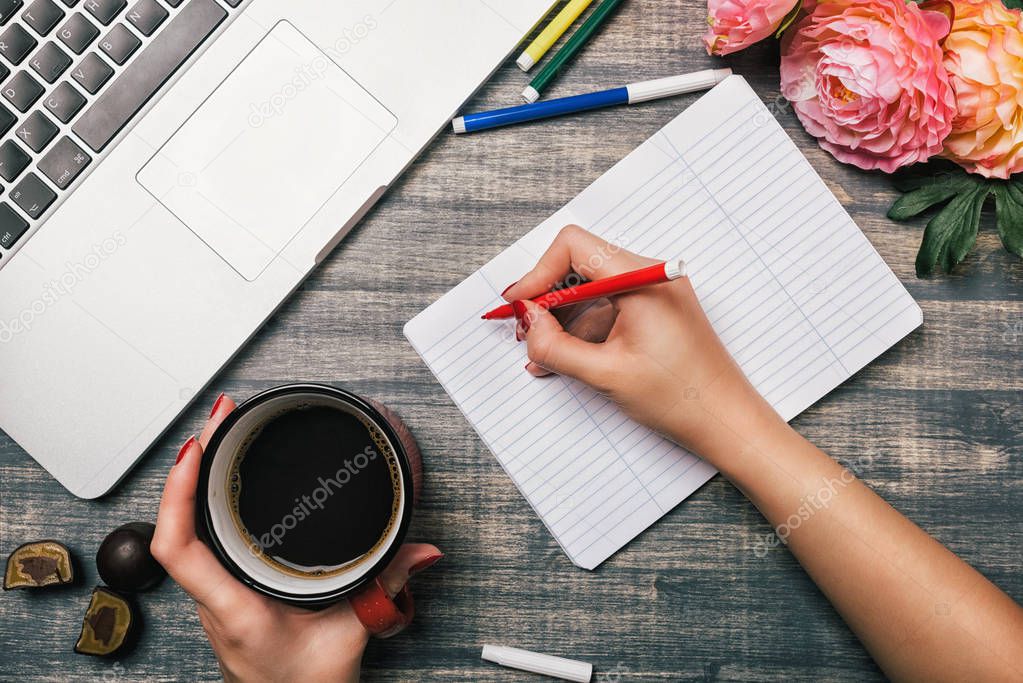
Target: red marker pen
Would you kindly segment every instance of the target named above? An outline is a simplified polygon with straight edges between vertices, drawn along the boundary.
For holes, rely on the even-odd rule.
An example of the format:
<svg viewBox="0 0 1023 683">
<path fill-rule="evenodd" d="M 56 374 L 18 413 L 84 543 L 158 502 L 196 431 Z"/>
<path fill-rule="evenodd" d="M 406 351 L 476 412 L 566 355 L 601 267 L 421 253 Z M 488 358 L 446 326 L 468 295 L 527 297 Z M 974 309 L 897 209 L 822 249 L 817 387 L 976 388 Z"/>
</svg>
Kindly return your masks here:
<svg viewBox="0 0 1023 683">
<path fill-rule="evenodd" d="M 631 291 L 650 285 L 659 284 L 680 278 L 686 275 L 686 265 L 683 259 L 676 259 L 618 275 L 547 293 L 532 299 L 534 303 L 549 309 L 557 308 L 563 306 Z M 511 304 L 505 304 L 485 313 L 482 318 L 488 320 L 510 318 L 515 316 Z"/>
</svg>

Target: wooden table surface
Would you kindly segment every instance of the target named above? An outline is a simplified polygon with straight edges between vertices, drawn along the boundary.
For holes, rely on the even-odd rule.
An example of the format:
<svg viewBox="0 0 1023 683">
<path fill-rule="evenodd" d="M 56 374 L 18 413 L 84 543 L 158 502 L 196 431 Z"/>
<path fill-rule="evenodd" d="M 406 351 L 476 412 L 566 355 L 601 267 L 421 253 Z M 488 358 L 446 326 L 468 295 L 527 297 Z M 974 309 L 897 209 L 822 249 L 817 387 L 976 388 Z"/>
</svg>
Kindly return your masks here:
<svg viewBox="0 0 1023 683">
<path fill-rule="evenodd" d="M 105 533 L 126 520 L 154 520 L 163 480 L 181 441 L 200 427 L 221 389 L 240 399 L 274 385 L 300 380 L 331 382 L 390 404 L 407 420 L 424 449 L 427 487 L 409 538 L 434 542 L 448 554 L 441 564 L 415 580 L 418 618 L 401 637 L 369 646 L 364 669 L 367 680 L 519 680 L 519 675 L 479 661 L 481 643 L 495 642 L 575 656 L 594 663 L 598 680 L 870 680 L 882 677 L 868 655 L 784 547 L 757 552 L 770 527 L 732 485 L 717 477 L 593 573 L 574 568 L 400 333 L 403 323 L 566 202 L 695 99 L 695 95 L 463 137 L 442 133 L 375 209 L 228 367 L 113 495 L 90 503 L 69 495 L 7 437 L 0 433 L 0 551 L 5 556 L 22 542 L 43 538 L 64 539 L 81 560 L 85 577 L 74 588 L 45 594 L 7 593 L 0 597 L 0 680 L 211 680 L 219 673 L 188 597 L 170 581 L 141 598 L 147 629 L 139 649 L 115 665 L 71 653 L 91 587 L 98 582 L 92 557 Z M 988 222 L 974 252 L 954 275 L 917 280 L 912 268 L 922 226 L 891 223 L 883 214 L 895 195 L 887 178 L 840 165 L 817 147 L 779 96 L 776 44 L 765 44 L 724 62 L 749 80 L 922 307 L 926 322 L 917 331 L 793 422 L 799 431 L 853 468 L 886 499 L 1017 599 L 1023 601 L 1023 264 L 1002 249 Z M 625 5 L 549 93 L 556 96 L 717 65 L 698 40 L 706 22 L 703 2 L 633 2 Z M 527 79 L 509 61 L 467 106 L 469 110 L 514 104 Z"/>
</svg>

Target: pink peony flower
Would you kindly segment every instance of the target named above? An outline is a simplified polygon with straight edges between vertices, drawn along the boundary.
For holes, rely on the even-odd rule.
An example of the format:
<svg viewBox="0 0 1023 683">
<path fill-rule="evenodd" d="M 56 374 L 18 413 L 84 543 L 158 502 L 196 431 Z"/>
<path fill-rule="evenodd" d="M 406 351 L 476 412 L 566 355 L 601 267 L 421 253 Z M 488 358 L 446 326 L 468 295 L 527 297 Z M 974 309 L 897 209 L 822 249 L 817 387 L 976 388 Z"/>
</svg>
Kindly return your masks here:
<svg viewBox="0 0 1023 683">
<path fill-rule="evenodd" d="M 735 52 L 766 38 L 774 33 L 788 13 L 794 9 L 797 0 L 708 0 L 708 21 L 709 27 L 704 39 L 708 53 L 712 55 L 725 55 Z"/>
<path fill-rule="evenodd" d="M 951 32 L 945 42 L 945 65 L 951 76 L 951 82 L 957 96 L 958 114 L 953 123 L 952 134 L 945 141 L 944 156 L 957 162 L 969 171 L 988 177 L 1007 178 L 1014 173 L 1023 172 L 1023 20 L 1020 10 L 1008 10 L 1000 0 L 954 0 L 955 16 Z"/>
<path fill-rule="evenodd" d="M 940 152 L 956 113 L 956 102 L 943 61 L 939 42 L 949 33 L 950 19 L 942 12 L 922 10 L 915 3 L 902 0 L 823 0 L 786 32 L 782 42 L 781 78 L 782 92 L 809 133 L 818 138 L 821 146 L 841 161 L 866 169 L 880 169 L 889 173 L 902 166 L 922 161 Z"/>
</svg>

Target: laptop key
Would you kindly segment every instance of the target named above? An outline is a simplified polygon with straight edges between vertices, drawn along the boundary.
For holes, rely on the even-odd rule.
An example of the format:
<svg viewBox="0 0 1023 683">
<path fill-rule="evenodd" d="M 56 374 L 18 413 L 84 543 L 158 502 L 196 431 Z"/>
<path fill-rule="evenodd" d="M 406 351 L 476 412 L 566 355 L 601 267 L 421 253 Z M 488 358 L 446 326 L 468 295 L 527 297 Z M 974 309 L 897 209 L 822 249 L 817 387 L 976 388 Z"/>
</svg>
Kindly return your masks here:
<svg viewBox="0 0 1023 683">
<path fill-rule="evenodd" d="M 118 65 L 123 65 L 132 54 L 141 46 L 141 41 L 123 24 L 117 23 L 100 42 L 99 47 Z"/>
<path fill-rule="evenodd" d="M 190 0 L 75 123 L 72 129 L 94 152 L 101 152 L 113 138 L 227 17 L 227 12 L 213 0 Z"/>
<path fill-rule="evenodd" d="M 30 225 L 5 202 L 0 203 L 0 246 L 10 249 L 27 230 Z"/>
<path fill-rule="evenodd" d="M 127 0 L 86 0 L 84 7 L 91 14 L 104 25 L 108 25 L 120 12 L 127 5 Z"/>
<path fill-rule="evenodd" d="M 23 20 L 34 30 L 42 36 L 46 36 L 65 15 L 64 11 L 50 0 L 34 0 L 21 15 Z"/>
<path fill-rule="evenodd" d="M 10 69 L 1 63 L 0 64 L 0 82 L 7 78 L 8 75 L 10 75 Z"/>
<path fill-rule="evenodd" d="M 17 121 L 17 116 L 15 115 L 2 105 L 0 105 L 0 135 L 6 134 Z"/>
<path fill-rule="evenodd" d="M 71 50 L 79 56 L 99 35 L 99 29 L 81 13 L 75 12 L 58 31 L 58 38 Z"/>
<path fill-rule="evenodd" d="M 56 43 L 49 41 L 40 49 L 30 61 L 30 66 L 48 83 L 54 83 L 57 79 L 70 65 L 72 61 L 70 57 L 59 48 Z"/>
<path fill-rule="evenodd" d="M 18 139 L 37 153 L 41 152 L 56 136 L 59 131 L 58 127 L 40 111 L 35 111 L 16 129 L 15 134 Z"/>
<path fill-rule="evenodd" d="M 31 158 L 17 143 L 12 140 L 6 140 L 0 147 L 0 177 L 9 182 L 13 182 L 31 162 Z"/>
<path fill-rule="evenodd" d="M 144 36 L 150 36 L 163 22 L 169 15 L 168 11 L 161 6 L 156 0 L 139 0 L 128 12 L 126 16 L 129 22 L 133 24 Z"/>
<path fill-rule="evenodd" d="M 0 0 L 0 24 L 6 24 L 23 4 L 23 0 Z"/>
<path fill-rule="evenodd" d="M 86 103 L 86 98 L 65 81 L 57 86 L 44 101 L 44 106 L 59 120 L 63 123 L 68 123 Z"/>
<path fill-rule="evenodd" d="M 90 52 L 72 72 L 72 76 L 89 94 L 96 94 L 113 74 L 113 69 L 98 56 L 94 52 Z"/>
<path fill-rule="evenodd" d="M 27 71 L 21 70 L 3 87 L 3 96 L 9 101 L 20 111 L 24 113 L 36 102 L 45 90 Z"/>
<path fill-rule="evenodd" d="M 37 45 L 37 41 L 19 24 L 15 23 L 8 27 L 0 36 L 0 53 L 14 65 L 20 64 L 32 49 Z"/>
<path fill-rule="evenodd" d="M 30 172 L 11 190 L 10 197 L 31 219 L 38 219 L 42 214 L 53 202 L 56 198 L 55 192 L 46 185 L 38 176 Z"/>
<path fill-rule="evenodd" d="M 36 167 L 45 175 L 61 190 L 66 189 L 89 164 L 91 159 L 71 138 L 64 136 L 40 161 Z"/>
</svg>

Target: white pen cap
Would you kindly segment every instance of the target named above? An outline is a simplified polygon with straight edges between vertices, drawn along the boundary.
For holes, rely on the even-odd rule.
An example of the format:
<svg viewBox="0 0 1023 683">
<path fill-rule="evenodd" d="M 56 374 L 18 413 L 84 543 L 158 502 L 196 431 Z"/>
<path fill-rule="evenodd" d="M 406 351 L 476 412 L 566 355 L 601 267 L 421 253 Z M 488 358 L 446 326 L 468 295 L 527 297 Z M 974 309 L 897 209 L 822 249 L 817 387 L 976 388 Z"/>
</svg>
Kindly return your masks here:
<svg viewBox="0 0 1023 683">
<path fill-rule="evenodd" d="M 592 665 L 585 662 L 547 655 L 511 647 L 487 644 L 483 646 L 482 659 L 508 667 L 549 676 L 579 683 L 588 683 L 592 676 Z"/>
<path fill-rule="evenodd" d="M 674 280 L 687 275 L 687 267 L 684 259 L 679 258 L 674 260 L 666 261 L 664 265 L 666 277 L 670 280 Z"/>
<path fill-rule="evenodd" d="M 725 79 L 732 74 L 731 68 L 710 69 L 653 80 L 630 84 L 626 86 L 629 96 L 629 104 L 633 104 L 711 88 Z"/>
</svg>

